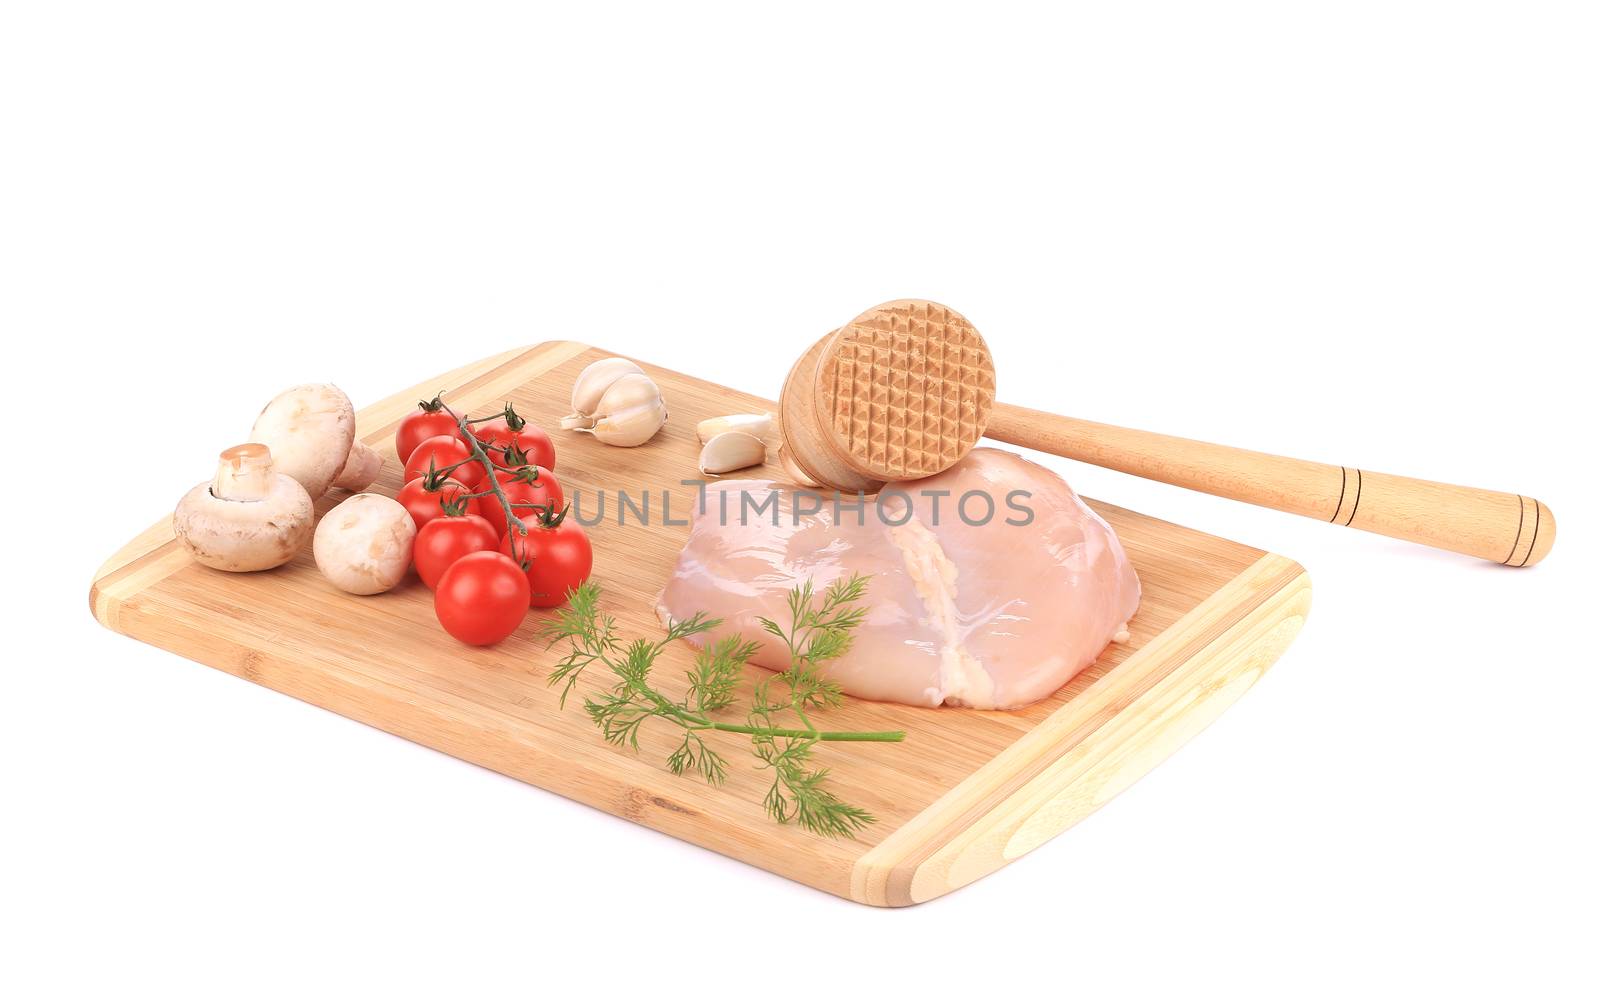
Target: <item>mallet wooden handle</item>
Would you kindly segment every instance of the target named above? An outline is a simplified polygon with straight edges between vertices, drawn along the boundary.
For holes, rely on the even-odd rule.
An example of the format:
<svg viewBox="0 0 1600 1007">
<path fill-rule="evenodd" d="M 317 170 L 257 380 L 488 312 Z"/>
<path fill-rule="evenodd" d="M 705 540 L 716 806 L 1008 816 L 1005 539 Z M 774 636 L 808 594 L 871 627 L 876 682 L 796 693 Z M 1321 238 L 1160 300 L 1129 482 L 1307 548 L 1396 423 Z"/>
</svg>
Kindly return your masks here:
<svg viewBox="0 0 1600 1007">
<path fill-rule="evenodd" d="M 997 402 L 990 417 L 985 435 L 1005 442 L 1196 490 L 1473 556 L 1514 567 L 1532 566 L 1548 555 L 1555 538 L 1555 521 L 1548 507 L 1531 497 L 1452 485 L 1301 460 L 1064 417 Z"/>
</svg>

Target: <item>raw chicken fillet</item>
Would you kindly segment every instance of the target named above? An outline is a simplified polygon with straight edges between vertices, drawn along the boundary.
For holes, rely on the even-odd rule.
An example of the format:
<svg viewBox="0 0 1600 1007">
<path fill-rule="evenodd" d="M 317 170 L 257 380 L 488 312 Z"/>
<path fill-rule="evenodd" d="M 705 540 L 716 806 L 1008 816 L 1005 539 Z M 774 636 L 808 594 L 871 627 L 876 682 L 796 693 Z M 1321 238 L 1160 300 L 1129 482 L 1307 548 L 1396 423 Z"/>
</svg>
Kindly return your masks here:
<svg viewBox="0 0 1600 1007">
<path fill-rule="evenodd" d="M 788 626 L 787 592 L 809 578 L 819 595 L 831 582 L 857 572 L 871 577 L 865 601 L 870 612 L 849 653 L 823 669 L 852 696 L 924 706 L 955 705 L 986 709 L 1017 708 L 1047 697 L 1096 659 L 1109 642 L 1124 636 L 1141 597 L 1138 579 L 1115 533 L 1055 473 L 1004 450 L 976 449 L 953 468 L 935 477 L 889 485 L 860 509 L 849 495 L 836 512 L 832 494 L 761 480 L 725 480 L 709 485 L 695 510 L 689 539 L 656 606 L 662 619 L 681 620 L 701 610 L 724 621 L 712 634 L 764 641 L 754 663 L 779 671 L 788 666 L 785 647 L 761 629 L 761 616 Z"/>
</svg>

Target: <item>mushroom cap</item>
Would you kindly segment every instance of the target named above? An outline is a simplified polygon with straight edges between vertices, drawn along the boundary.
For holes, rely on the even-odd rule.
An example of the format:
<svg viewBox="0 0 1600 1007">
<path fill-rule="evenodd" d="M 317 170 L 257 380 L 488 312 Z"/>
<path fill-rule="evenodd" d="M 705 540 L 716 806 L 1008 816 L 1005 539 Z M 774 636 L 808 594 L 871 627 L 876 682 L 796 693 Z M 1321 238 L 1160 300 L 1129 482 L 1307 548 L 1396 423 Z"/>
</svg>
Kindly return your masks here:
<svg viewBox="0 0 1600 1007">
<path fill-rule="evenodd" d="M 353 405 L 341 390 L 330 384 L 297 385 L 279 394 L 262 410 L 252 429 L 251 440 L 265 444 L 270 448 L 276 470 L 297 480 L 314 500 L 322 496 L 344 468 L 354 440 L 355 420 Z"/>
<path fill-rule="evenodd" d="M 334 481 L 335 487 L 356 492 L 363 491 L 375 481 L 383 465 L 382 455 L 358 439 L 353 441 L 345 465 Z"/>
<path fill-rule="evenodd" d="M 257 500 L 230 500 L 214 497 L 209 480 L 196 486 L 181 499 L 174 513 L 174 535 L 201 564 L 223 571 L 240 572 L 264 570 L 281 566 L 295 557 L 313 535 L 314 513 L 310 496 L 300 483 L 281 473 L 272 474 L 268 496 Z"/>
<path fill-rule="evenodd" d="M 351 497 L 330 510 L 317 525 L 313 540 L 313 552 L 318 569 L 338 588 L 351 594 L 370 595 L 388 591 L 403 579 L 410 565 L 416 526 L 407 509 L 394 499 L 377 494 L 363 493 Z"/>
</svg>

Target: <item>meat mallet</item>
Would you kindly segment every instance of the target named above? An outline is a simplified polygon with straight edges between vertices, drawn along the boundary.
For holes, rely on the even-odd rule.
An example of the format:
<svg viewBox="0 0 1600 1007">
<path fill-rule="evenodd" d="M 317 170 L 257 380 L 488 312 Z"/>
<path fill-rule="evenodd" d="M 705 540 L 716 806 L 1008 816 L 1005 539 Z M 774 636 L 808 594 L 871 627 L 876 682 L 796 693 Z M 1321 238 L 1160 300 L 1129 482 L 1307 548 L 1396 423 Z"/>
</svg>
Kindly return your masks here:
<svg viewBox="0 0 1600 1007">
<path fill-rule="evenodd" d="M 966 318 L 940 303 L 901 299 L 874 307 L 815 343 L 791 368 L 780 396 L 781 458 L 793 473 L 813 483 L 850 492 L 875 492 L 887 482 L 922 478 L 942 472 L 964 458 L 981 436 L 1196 490 L 1519 567 L 1534 566 L 1550 552 L 1557 528 L 1550 509 L 1534 498 L 1306 461 L 1065 417 L 995 401 L 995 370 L 985 340 Z"/>
</svg>

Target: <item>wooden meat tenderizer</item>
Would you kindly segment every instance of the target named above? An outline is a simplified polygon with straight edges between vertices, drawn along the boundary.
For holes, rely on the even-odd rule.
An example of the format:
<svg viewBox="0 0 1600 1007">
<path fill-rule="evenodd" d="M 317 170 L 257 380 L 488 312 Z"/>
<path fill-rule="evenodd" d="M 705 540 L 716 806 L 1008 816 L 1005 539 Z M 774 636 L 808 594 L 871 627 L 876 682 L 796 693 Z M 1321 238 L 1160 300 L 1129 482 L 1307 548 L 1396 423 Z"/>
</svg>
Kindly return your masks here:
<svg viewBox="0 0 1600 1007">
<path fill-rule="evenodd" d="M 791 368 L 780 397 L 780 422 L 785 441 L 779 455 L 789 470 L 813 483 L 848 491 L 876 492 L 886 482 L 927 477 L 944 471 L 966 456 L 981 436 L 1224 497 L 1302 515 L 1518 567 L 1534 566 L 1550 552 L 1557 531 L 1551 510 L 1533 497 L 1464 487 L 1301 460 L 1064 417 L 995 401 L 995 372 L 987 344 L 968 320 L 948 307 L 929 301 L 899 300 L 874 307 L 814 344 Z"/>
</svg>

